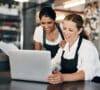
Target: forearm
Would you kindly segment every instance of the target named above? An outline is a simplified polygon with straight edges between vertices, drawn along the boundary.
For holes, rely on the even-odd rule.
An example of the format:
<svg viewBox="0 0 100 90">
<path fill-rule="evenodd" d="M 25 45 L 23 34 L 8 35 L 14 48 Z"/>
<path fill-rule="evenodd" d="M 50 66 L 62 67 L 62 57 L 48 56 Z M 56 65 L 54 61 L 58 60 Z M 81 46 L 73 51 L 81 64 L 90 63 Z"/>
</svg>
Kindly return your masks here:
<svg viewBox="0 0 100 90">
<path fill-rule="evenodd" d="M 85 78 L 85 76 L 84 71 L 81 71 L 77 72 L 69 74 L 62 74 L 62 77 L 64 82 L 69 81 L 75 81 L 84 80 Z"/>
</svg>

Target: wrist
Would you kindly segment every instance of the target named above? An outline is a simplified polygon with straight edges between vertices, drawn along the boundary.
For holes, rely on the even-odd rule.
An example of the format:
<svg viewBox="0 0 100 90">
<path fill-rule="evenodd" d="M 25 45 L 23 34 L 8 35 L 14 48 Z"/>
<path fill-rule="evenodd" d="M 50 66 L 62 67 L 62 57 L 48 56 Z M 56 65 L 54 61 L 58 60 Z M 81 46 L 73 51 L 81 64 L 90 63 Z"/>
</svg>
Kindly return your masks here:
<svg viewBox="0 0 100 90">
<path fill-rule="evenodd" d="M 61 74 L 61 78 L 62 82 L 66 81 L 64 79 L 64 74 Z"/>
</svg>

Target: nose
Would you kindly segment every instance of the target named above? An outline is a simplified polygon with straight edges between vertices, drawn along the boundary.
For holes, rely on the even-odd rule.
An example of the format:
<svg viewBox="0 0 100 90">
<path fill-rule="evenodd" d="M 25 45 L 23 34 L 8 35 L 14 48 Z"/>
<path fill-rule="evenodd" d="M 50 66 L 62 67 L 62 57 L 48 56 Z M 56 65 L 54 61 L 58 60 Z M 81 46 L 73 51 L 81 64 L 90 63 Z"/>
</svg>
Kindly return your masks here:
<svg viewBox="0 0 100 90">
<path fill-rule="evenodd" d="M 43 25 L 44 29 L 48 28 L 48 24 L 45 24 Z"/>
<path fill-rule="evenodd" d="M 63 30 L 63 34 L 64 34 L 68 35 L 69 33 L 67 29 L 65 30 Z"/>
<path fill-rule="evenodd" d="M 63 30 L 63 34 L 66 39 L 68 39 L 70 35 L 70 32 L 67 30 Z"/>
</svg>

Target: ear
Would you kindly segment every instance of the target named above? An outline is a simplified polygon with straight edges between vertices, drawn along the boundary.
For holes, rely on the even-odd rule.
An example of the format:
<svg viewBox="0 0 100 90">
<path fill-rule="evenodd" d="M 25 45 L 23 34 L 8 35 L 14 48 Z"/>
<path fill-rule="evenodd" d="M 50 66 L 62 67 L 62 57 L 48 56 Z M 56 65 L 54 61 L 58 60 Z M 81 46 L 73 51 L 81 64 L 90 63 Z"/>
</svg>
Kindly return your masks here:
<svg viewBox="0 0 100 90">
<path fill-rule="evenodd" d="M 80 34 L 83 30 L 83 28 L 79 28 L 81 29 L 78 31 L 79 36 Z"/>
</svg>

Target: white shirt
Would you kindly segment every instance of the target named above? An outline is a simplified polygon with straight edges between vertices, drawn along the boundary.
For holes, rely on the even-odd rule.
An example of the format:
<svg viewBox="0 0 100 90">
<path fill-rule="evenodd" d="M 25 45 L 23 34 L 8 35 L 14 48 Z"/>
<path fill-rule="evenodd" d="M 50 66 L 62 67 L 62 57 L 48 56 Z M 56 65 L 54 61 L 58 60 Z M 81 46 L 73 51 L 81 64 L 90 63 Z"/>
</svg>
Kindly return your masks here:
<svg viewBox="0 0 100 90">
<path fill-rule="evenodd" d="M 94 76 L 95 76 L 99 75 L 100 77 L 100 63 L 98 53 L 96 48 L 92 43 L 91 41 L 84 39 L 83 40 L 79 49 L 78 54 L 78 62 L 77 67 L 78 71 L 83 70 L 85 73 L 85 80 L 92 80 Z M 56 55 L 52 60 L 52 68 L 53 70 L 56 66 L 60 65 L 62 52 L 63 50 L 65 51 L 64 56 L 64 58 L 66 58 L 70 60 L 72 58 L 74 58 L 74 54 L 75 55 L 78 42 L 79 39 L 77 39 L 77 40 L 72 46 L 69 51 L 69 44 L 67 43 L 64 48 L 59 48 L 59 49 Z"/>
<path fill-rule="evenodd" d="M 43 44 L 43 30 L 42 26 L 37 26 L 39 27 L 36 27 L 33 37 L 33 40 L 37 42 L 41 42 L 39 43 Z M 61 34 L 59 32 L 58 38 L 54 41 L 53 42 L 46 39 L 46 43 L 50 45 L 55 45 L 59 43 L 62 39 Z"/>
</svg>

